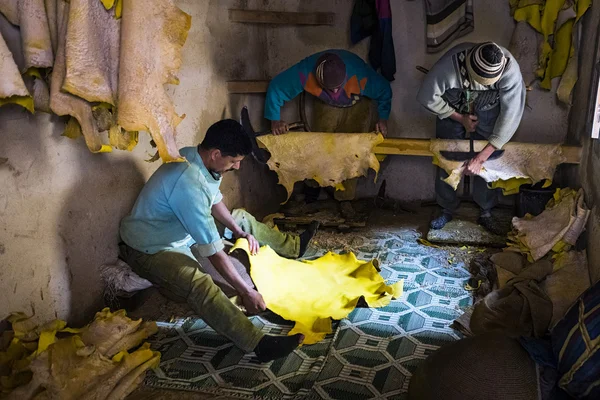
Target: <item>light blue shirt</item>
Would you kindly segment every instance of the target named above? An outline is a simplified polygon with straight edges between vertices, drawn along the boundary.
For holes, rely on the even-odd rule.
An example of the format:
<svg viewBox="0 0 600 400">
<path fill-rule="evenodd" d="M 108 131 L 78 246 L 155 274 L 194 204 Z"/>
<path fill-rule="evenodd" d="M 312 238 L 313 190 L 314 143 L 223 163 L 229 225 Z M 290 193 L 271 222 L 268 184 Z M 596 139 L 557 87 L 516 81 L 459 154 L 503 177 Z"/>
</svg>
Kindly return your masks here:
<svg viewBox="0 0 600 400">
<path fill-rule="evenodd" d="M 195 242 L 201 256 L 208 257 L 225 248 L 211 213 L 212 206 L 222 201 L 223 197 L 219 189 L 222 177 L 213 174 L 205 167 L 196 147 L 186 147 L 179 151 L 189 162 L 170 163 L 161 165 L 144 186 L 138 197 L 130 214 L 122 220 L 120 230 L 121 239 L 131 247 L 139 251 L 151 254 L 164 250 L 192 246 Z"/>
</svg>

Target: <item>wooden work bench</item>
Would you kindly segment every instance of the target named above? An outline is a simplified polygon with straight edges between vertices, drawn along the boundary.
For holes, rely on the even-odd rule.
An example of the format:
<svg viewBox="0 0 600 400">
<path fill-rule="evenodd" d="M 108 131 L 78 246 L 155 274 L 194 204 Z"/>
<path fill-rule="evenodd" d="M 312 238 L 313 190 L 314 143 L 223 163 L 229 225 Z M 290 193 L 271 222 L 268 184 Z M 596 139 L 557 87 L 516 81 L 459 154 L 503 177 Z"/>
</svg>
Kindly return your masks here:
<svg viewBox="0 0 600 400">
<path fill-rule="evenodd" d="M 387 138 L 374 149 L 375 154 L 384 155 L 398 155 L 419 156 L 432 157 L 433 155 L 430 151 L 430 139 L 416 139 L 394 138 Z M 565 163 L 570 164 L 579 164 L 581 160 L 582 147 L 572 146 L 565 146 L 561 146 L 563 155 L 566 159 Z M 487 143 L 487 141 L 479 140 L 474 140 L 474 147 L 475 151 L 480 151 Z M 462 148 L 461 150 L 466 152 L 469 151 L 469 142 L 466 140 L 457 140 Z M 503 147 L 506 149 L 512 147 L 517 147 L 522 143 L 510 142 Z"/>
</svg>

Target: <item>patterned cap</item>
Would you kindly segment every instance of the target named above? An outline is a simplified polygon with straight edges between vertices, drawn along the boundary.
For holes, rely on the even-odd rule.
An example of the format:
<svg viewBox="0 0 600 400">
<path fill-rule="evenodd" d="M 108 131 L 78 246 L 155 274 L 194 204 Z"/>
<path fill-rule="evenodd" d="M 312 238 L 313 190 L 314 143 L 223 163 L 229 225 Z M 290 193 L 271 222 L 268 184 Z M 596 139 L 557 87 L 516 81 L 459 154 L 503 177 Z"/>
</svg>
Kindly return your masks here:
<svg viewBox="0 0 600 400">
<path fill-rule="evenodd" d="M 497 81 L 501 76 L 504 70 L 506 63 L 506 58 L 501 48 L 496 44 L 492 42 L 486 42 L 473 47 L 469 53 L 467 59 L 467 69 L 472 79 L 485 86 L 491 85 Z"/>
<path fill-rule="evenodd" d="M 316 65 L 316 75 L 318 83 L 323 87 L 327 89 L 332 89 L 340 87 L 343 84 L 346 77 L 346 67 L 342 59 L 337 54 L 331 53 L 325 53 L 318 58 Z"/>
</svg>

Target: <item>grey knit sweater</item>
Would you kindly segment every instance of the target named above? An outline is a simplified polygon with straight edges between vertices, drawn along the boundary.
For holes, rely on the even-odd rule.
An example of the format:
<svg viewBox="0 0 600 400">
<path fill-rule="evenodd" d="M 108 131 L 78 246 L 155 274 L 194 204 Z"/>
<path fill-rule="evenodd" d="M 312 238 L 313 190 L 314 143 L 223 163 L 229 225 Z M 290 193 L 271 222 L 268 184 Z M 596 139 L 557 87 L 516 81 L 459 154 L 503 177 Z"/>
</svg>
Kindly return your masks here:
<svg viewBox="0 0 600 400">
<path fill-rule="evenodd" d="M 474 99 L 475 111 L 484 111 L 499 106 L 500 110 L 499 116 L 496 121 L 493 133 L 488 140 L 494 147 L 500 149 L 511 139 L 518 127 L 524 110 L 526 90 L 518 63 L 507 49 L 501 48 L 509 61 L 500 79 L 492 85 L 484 86 L 472 80 L 461 66 L 463 52 L 473 47 L 476 43 L 462 43 L 451 49 L 439 59 L 427 75 L 418 93 L 417 100 L 428 110 L 442 119 L 447 118 L 455 112 L 468 113 L 465 100 L 467 93 L 470 99 Z"/>
</svg>

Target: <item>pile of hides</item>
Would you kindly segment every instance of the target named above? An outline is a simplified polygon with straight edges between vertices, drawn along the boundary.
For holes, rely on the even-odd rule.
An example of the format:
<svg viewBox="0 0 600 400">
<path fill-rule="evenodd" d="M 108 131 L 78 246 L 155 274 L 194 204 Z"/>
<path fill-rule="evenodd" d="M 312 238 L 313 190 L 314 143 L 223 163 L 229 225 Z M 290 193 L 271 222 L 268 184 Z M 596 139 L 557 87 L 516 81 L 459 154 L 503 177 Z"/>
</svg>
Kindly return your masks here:
<svg viewBox="0 0 600 400">
<path fill-rule="evenodd" d="M 295 325 L 288 335 L 299 333 L 305 334 L 304 344 L 313 344 L 323 340 L 328 333 L 332 333 L 332 319 L 339 320 L 348 316 L 355 308 L 361 298 L 372 308 L 387 306 L 392 299 L 401 297 L 404 282 L 400 281 L 388 286 L 377 270 L 378 260 L 367 261 L 358 260 L 353 253 L 339 255 L 330 252 L 316 260 L 310 261 L 297 261 L 279 257 L 269 246 L 263 246 L 256 255 L 250 255 L 248 243 L 244 238 L 237 241 L 232 251 L 242 248 L 249 256 L 251 266 L 250 274 L 268 309 L 287 320 L 294 321 Z"/>
<path fill-rule="evenodd" d="M 509 246 L 504 252 L 495 254 L 488 261 L 494 265 L 497 276 L 497 289 L 488 294 L 474 306 L 469 326 L 471 333 L 478 334 L 499 331 L 514 337 L 523 336 L 543 337 L 549 329 L 559 321 L 573 303 L 590 285 L 585 253 L 572 250 L 585 227 L 590 211 L 585 205 L 583 189 L 576 191 L 570 188 L 558 189 L 541 214 L 535 217 L 528 214 L 523 218 L 513 218 L 513 231 L 509 236 Z"/>
<path fill-rule="evenodd" d="M 570 105 L 570 96 L 578 77 L 577 72 L 578 48 L 579 44 L 578 23 L 581 18 L 591 6 L 593 0 L 541 0 L 537 1 L 525 0 L 509 0 L 511 8 L 511 13 L 516 21 L 529 24 L 536 32 L 542 44 L 535 51 L 539 50 L 538 64 L 535 73 L 536 78 L 541 80 L 540 87 L 549 91 L 552 87 L 552 78 L 561 77 L 557 93 L 559 100 Z M 519 27 L 519 32 L 527 37 L 531 35 L 525 30 Z M 515 37 L 514 41 L 522 40 Z"/>
<path fill-rule="evenodd" d="M 482 170 L 478 175 L 488 182 L 492 188 L 502 188 L 505 195 L 518 193 L 520 186 L 524 184 L 534 184 L 545 180 L 544 188 L 551 184 L 557 165 L 565 161 L 560 145 L 513 143 L 508 143 L 504 148 L 504 154 L 495 160 L 489 160 L 484 163 Z M 431 139 L 430 150 L 434 156 L 433 163 L 446 171 L 449 176 L 444 181 L 456 190 L 466 169 L 466 163 L 457 161 L 450 161 L 441 156 L 441 151 L 469 152 L 469 142 L 465 140 L 453 140 Z M 474 150 L 477 152 L 481 151 L 487 142 L 483 141 L 474 141 Z"/>
<path fill-rule="evenodd" d="M 148 337 L 157 332 L 156 322 L 134 321 L 128 318 L 124 310 L 120 310 L 113 313 L 107 308 L 96 314 L 95 319 L 88 325 L 80 329 L 67 328 L 65 321 L 57 320 L 41 325 L 36 324 L 33 318 L 21 313 L 13 313 L 5 320 L 11 325 L 10 329 L 3 332 L 0 341 L 0 380 L 3 394 L 9 399 L 22 400 L 34 399 L 38 400 L 45 399 L 123 399 L 140 385 L 148 369 L 157 367 L 160 360 L 160 353 L 150 350 L 148 343 L 141 344 Z"/>
<path fill-rule="evenodd" d="M 306 179 L 313 179 L 322 187 L 334 187 L 338 190 L 344 190 L 342 182 L 348 179 L 366 175 L 370 167 L 378 173 L 380 165 L 374 153 L 374 148 L 383 141 L 383 135 L 375 133 L 327 133 L 305 132 L 290 132 L 283 136 L 265 135 L 257 138 L 261 146 L 267 149 L 271 155 L 268 161 L 269 168 L 277 173 L 280 182 L 287 190 L 287 200 L 291 196 L 295 182 L 302 181 Z"/>
<path fill-rule="evenodd" d="M 4 39 L 0 37 L 0 51 L 3 75 L 0 85 L 0 105 L 7 103 L 19 104 L 31 111 L 42 111 L 70 117 L 64 135 L 71 138 L 83 136 L 90 152 L 110 152 L 113 148 L 131 151 L 138 143 L 138 131 L 149 131 L 163 161 L 183 161 L 175 142 L 175 129 L 183 117 L 176 114 L 173 105 L 164 88 L 164 84 L 177 84 L 178 80 L 175 75 L 181 64 L 181 51 L 191 24 L 191 17 L 176 7 L 172 0 L 0 0 L 0 12 L 13 24 L 20 28 L 22 50 L 10 52 Z M 20 74 L 32 81 L 28 89 Z M 23 62 L 15 62 L 22 54 Z"/>
<path fill-rule="evenodd" d="M 577 240 L 585 228 L 590 212 L 585 203 L 583 188 L 578 191 L 568 188 L 556 190 L 553 198 L 548 203 L 545 210 L 538 216 L 527 215 L 522 218 L 513 217 L 513 231 L 509 236 L 509 247 L 518 252 L 525 254 L 530 262 L 539 260 L 549 253 L 553 252 L 553 258 L 560 260 L 561 255 L 568 251 L 576 244 Z"/>
</svg>

